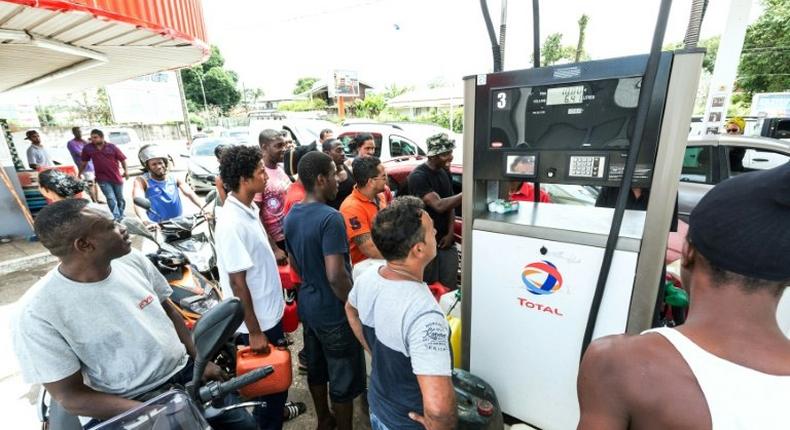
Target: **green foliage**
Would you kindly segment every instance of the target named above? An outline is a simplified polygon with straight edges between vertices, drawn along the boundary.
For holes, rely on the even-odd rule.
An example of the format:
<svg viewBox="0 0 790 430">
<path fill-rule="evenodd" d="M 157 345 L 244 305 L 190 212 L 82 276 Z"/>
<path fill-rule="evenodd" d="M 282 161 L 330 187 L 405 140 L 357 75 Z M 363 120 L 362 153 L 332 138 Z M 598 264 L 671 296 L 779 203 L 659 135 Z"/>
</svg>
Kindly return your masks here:
<svg viewBox="0 0 790 430">
<path fill-rule="evenodd" d="M 751 109 L 751 97 L 747 94 L 743 92 L 737 92 L 732 94 L 728 108 L 727 115 L 728 117 L 737 116 L 746 116 L 750 115 Z"/>
<path fill-rule="evenodd" d="M 319 80 L 318 78 L 310 77 L 303 77 L 298 79 L 295 87 L 293 91 L 293 94 L 297 95 L 305 92 L 311 89 L 315 82 Z"/>
<path fill-rule="evenodd" d="M 564 60 L 568 62 L 572 62 L 576 60 L 577 52 L 577 47 L 562 45 L 562 33 L 553 33 L 548 35 L 541 49 L 541 66 L 550 66 Z M 590 59 L 589 55 L 585 52 L 579 52 L 580 61 L 585 61 Z"/>
<path fill-rule="evenodd" d="M 51 107 L 47 106 L 36 106 L 35 108 L 39 122 L 40 122 L 41 126 L 52 126 L 56 125 L 54 120 L 54 116 L 53 116 Z"/>
<path fill-rule="evenodd" d="M 105 88 L 99 88 L 95 94 L 88 94 L 87 90 L 81 93 L 82 98 L 74 97 L 74 101 L 75 105 L 72 111 L 75 120 L 80 121 L 85 121 L 91 124 L 98 124 L 107 125 L 112 123 L 112 115 L 108 96 Z"/>
<path fill-rule="evenodd" d="M 750 100 L 754 93 L 765 92 L 778 92 L 790 90 L 790 0 L 763 0 L 764 12 L 753 24 L 748 27 L 746 34 L 738 72 L 737 88 L 743 90 Z"/>
<path fill-rule="evenodd" d="M 371 94 L 362 99 L 357 99 L 350 108 L 354 116 L 362 118 L 375 118 L 388 106 L 383 95 L 375 94 Z"/>
<path fill-rule="evenodd" d="M 430 89 L 441 88 L 447 86 L 447 84 L 444 78 L 445 77 L 437 76 L 439 77 L 435 77 L 428 82 L 427 87 Z"/>
<path fill-rule="evenodd" d="M 278 110 L 281 111 L 302 112 L 306 111 L 323 110 L 327 108 L 327 103 L 322 99 L 313 99 L 311 100 L 300 100 L 289 102 L 283 102 L 278 105 Z"/>
<path fill-rule="evenodd" d="M 449 110 L 436 110 L 430 113 L 421 115 L 415 119 L 416 122 L 432 124 L 449 129 L 457 133 L 463 133 L 463 109 L 453 109 L 452 122 L 452 128 L 450 122 L 450 114 Z"/>
<path fill-rule="evenodd" d="M 190 123 L 200 126 L 204 126 L 205 125 L 205 121 L 202 117 L 195 113 L 189 113 L 189 119 Z"/>
<path fill-rule="evenodd" d="M 703 59 L 703 70 L 712 74 L 714 69 L 716 57 L 720 41 L 720 36 L 717 36 L 700 40 L 697 46 L 706 48 L 706 53 Z M 675 42 L 666 44 L 661 48 L 665 51 L 669 51 L 678 50 L 683 48 L 683 42 Z"/>
<path fill-rule="evenodd" d="M 394 83 L 384 88 L 383 97 L 387 100 L 391 99 L 413 90 L 413 87 L 407 86 L 399 86 Z"/>
<path fill-rule="evenodd" d="M 578 22 L 579 30 L 579 36 L 575 53 L 574 62 L 580 62 L 585 55 L 584 46 L 586 33 L 586 29 L 589 22 L 589 18 L 590 17 L 583 13 Z"/>
<path fill-rule="evenodd" d="M 387 106 L 375 119 L 380 122 L 392 122 L 409 121 L 409 116 Z"/>
<path fill-rule="evenodd" d="M 238 75 L 234 72 L 224 68 L 224 59 L 216 46 L 212 46 L 210 58 L 206 62 L 188 69 L 182 69 L 181 73 L 184 86 L 184 90 L 190 109 L 196 108 L 200 110 L 204 110 L 204 90 L 205 92 L 205 103 L 210 107 L 217 107 L 225 114 L 241 101 L 241 92 L 237 89 Z"/>
</svg>

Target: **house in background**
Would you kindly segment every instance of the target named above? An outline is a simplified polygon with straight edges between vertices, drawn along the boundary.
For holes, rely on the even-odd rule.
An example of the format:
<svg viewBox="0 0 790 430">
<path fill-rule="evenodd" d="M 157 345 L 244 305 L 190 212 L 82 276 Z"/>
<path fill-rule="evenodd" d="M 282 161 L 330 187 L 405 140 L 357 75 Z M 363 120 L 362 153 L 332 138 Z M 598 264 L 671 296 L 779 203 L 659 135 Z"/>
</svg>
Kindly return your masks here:
<svg viewBox="0 0 790 430">
<path fill-rule="evenodd" d="M 415 119 L 421 115 L 433 112 L 439 110 L 449 111 L 463 108 L 464 102 L 462 87 L 441 87 L 430 89 L 420 89 L 408 92 L 393 98 L 388 102 L 388 106 L 411 119 Z"/>
<path fill-rule="evenodd" d="M 298 97 L 302 97 L 308 99 L 321 99 L 325 101 L 330 108 L 336 106 L 336 99 L 329 97 L 328 81 L 322 79 L 314 83 L 310 90 L 304 92 L 298 95 Z M 359 97 L 344 97 L 346 105 L 353 103 L 356 99 L 365 99 L 368 90 L 372 90 L 373 86 L 363 81 L 359 81 Z"/>
</svg>

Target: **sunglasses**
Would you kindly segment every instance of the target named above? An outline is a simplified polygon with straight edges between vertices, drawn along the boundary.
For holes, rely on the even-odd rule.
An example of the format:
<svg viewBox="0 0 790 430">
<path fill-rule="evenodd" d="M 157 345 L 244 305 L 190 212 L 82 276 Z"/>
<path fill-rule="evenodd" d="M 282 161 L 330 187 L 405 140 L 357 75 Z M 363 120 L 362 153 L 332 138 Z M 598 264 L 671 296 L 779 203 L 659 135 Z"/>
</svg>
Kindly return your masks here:
<svg viewBox="0 0 790 430">
<path fill-rule="evenodd" d="M 735 134 L 739 133 L 739 129 L 737 128 L 727 128 L 726 131 L 727 134 Z"/>
</svg>

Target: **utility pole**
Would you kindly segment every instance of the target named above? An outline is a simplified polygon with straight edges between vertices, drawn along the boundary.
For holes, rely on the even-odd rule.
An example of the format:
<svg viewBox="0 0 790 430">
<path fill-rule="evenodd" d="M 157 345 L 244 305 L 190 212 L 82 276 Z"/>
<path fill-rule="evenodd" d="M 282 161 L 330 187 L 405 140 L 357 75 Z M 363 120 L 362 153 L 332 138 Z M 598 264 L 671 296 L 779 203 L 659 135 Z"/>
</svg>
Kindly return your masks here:
<svg viewBox="0 0 790 430">
<path fill-rule="evenodd" d="M 181 73 L 181 69 L 175 71 L 176 76 L 178 85 L 183 117 L 186 132 L 187 142 L 190 146 L 192 142 L 191 126 L 189 116 L 188 107 L 184 90 L 184 86 L 182 80 Z"/>
</svg>

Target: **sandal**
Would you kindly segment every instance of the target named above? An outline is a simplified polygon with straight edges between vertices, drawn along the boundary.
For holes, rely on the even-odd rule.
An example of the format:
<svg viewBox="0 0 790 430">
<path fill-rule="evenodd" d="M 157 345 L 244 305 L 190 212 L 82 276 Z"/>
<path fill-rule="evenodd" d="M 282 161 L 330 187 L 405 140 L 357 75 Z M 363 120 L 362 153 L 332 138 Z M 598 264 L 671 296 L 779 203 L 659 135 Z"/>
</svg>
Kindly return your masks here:
<svg viewBox="0 0 790 430">
<path fill-rule="evenodd" d="M 284 410 L 284 421 L 289 421 L 293 419 L 306 412 L 307 408 L 305 402 L 293 402 L 289 401 L 285 403 Z"/>
</svg>

